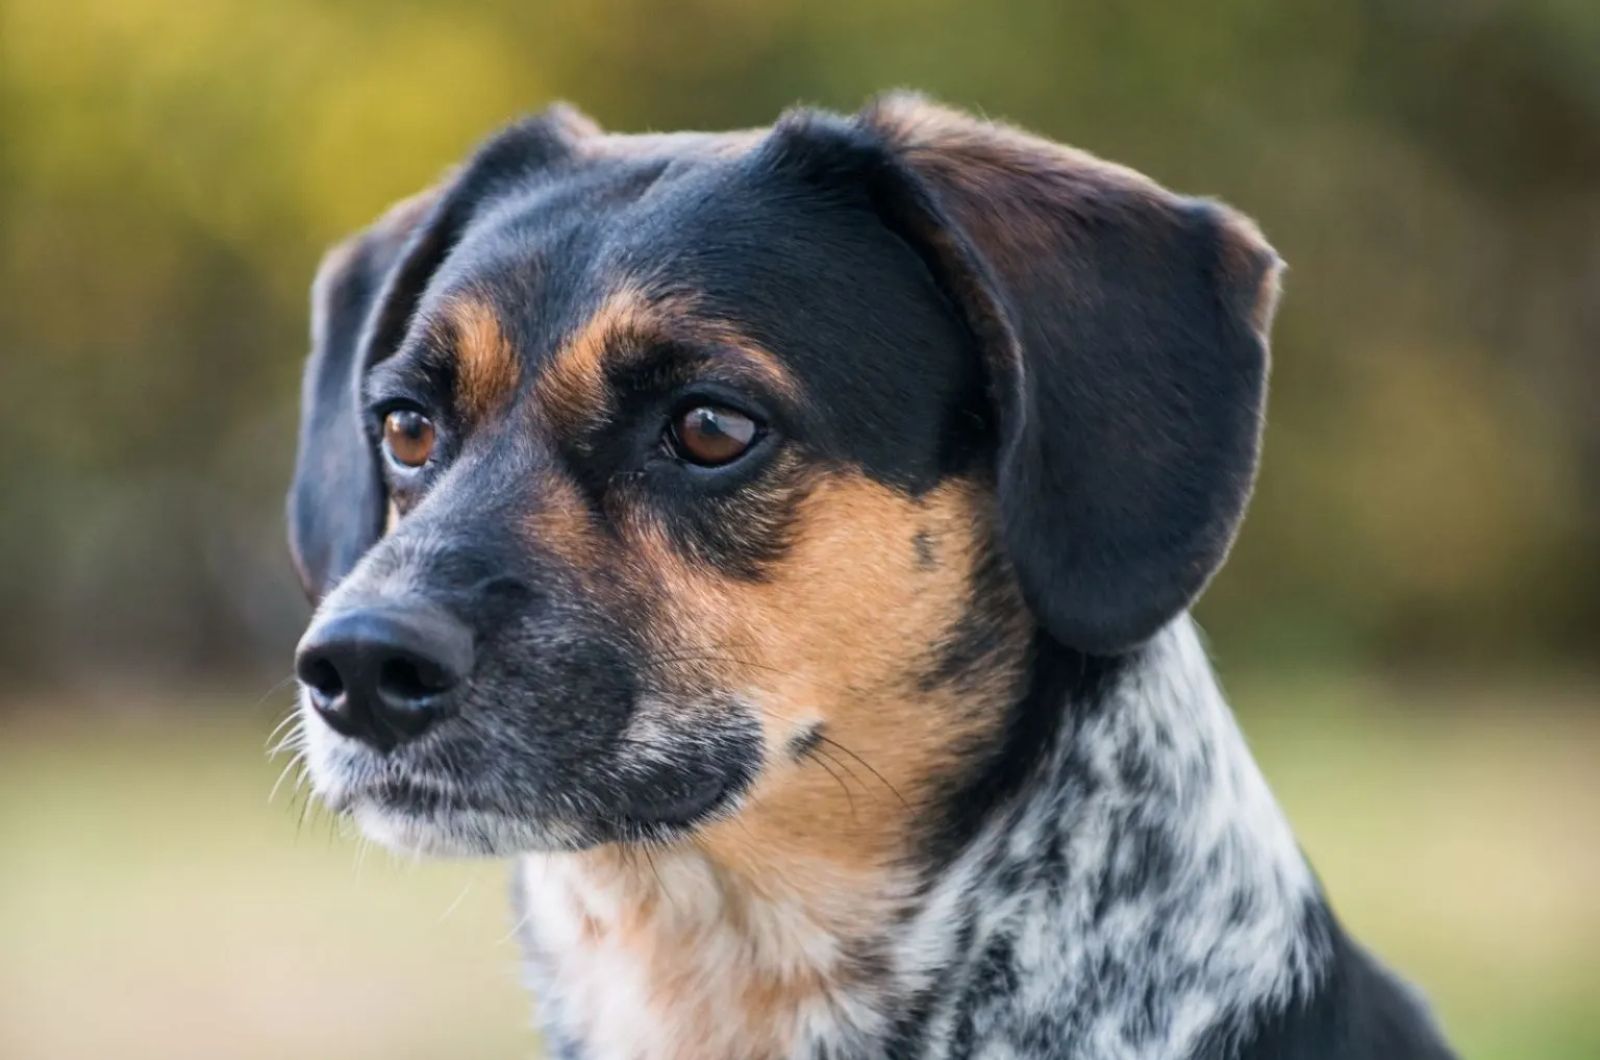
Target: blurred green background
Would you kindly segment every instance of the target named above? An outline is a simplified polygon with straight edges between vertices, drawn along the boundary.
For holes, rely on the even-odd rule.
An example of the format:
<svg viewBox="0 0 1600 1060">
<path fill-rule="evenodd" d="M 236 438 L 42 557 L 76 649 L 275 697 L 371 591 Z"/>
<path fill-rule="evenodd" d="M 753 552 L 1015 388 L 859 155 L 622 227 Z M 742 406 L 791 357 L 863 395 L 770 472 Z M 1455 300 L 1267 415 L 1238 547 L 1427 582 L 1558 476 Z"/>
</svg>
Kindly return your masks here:
<svg viewBox="0 0 1600 1060">
<path fill-rule="evenodd" d="M 1593 0 L 1118 3 L 923 0 L 498 2 L 7 0 L 0 4 L 0 755 L 0 1057 L 532 1055 L 497 865 L 395 865 L 283 793 L 271 804 L 265 735 L 291 702 L 282 678 L 305 612 L 282 546 L 280 502 L 291 457 L 308 282 L 321 248 L 429 181 L 499 122 L 561 96 L 617 130 L 762 124 L 795 100 L 849 109 L 882 87 L 912 86 L 1128 163 L 1183 191 L 1220 195 L 1256 217 L 1291 266 L 1278 324 L 1267 455 L 1255 504 L 1231 563 L 1199 610 L 1251 738 L 1338 905 L 1357 931 L 1427 987 L 1468 1056 L 1514 1060 L 1600 1056 L 1600 518 L 1600 12 Z"/>
</svg>

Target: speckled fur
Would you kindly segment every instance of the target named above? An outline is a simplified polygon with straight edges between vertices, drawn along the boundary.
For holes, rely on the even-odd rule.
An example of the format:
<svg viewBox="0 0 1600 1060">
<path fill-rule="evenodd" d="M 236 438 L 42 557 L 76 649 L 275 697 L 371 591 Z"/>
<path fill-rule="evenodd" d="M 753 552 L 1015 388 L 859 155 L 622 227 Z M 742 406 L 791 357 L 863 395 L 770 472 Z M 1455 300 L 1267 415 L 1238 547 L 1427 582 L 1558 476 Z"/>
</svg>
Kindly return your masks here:
<svg viewBox="0 0 1600 1060">
<path fill-rule="evenodd" d="M 1061 703 L 1069 723 L 1020 795 L 994 815 L 955 860 L 922 886 L 906 876 L 853 938 L 829 933 L 838 912 L 786 903 L 779 882 L 761 890 L 722 875 L 690 847 L 658 852 L 649 861 L 617 862 L 607 882 L 574 854 L 539 854 L 523 858 L 517 887 L 530 973 L 552 1039 L 575 1057 L 1051 1057 L 1105 1060 L 1194 1056 L 1203 1042 L 1246 1034 L 1249 1014 L 1281 1007 L 1313 985 L 1329 954 L 1329 941 L 1315 929 L 1316 885 L 1219 692 L 1194 626 L 1184 617 L 1159 636 L 1098 702 Z M 679 1012 L 705 1011 L 713 1017 L 681 1020 L 659 1009 L 623 953 L 597 951 L 581 938 L 585 918 L 625 919 L 651 894 L 654 930 L 700 940 L 678 954 L 690 1003 Z M 788 1041 L 763 1053 L 748 1028 L 717 1026 L 715 1000 L 764 966 L 787 966 L 794 977 L 836 975 L 837 963 L 869 958 L 872 974 L 798 1000 L 780 1019 Z"/>
</svg>

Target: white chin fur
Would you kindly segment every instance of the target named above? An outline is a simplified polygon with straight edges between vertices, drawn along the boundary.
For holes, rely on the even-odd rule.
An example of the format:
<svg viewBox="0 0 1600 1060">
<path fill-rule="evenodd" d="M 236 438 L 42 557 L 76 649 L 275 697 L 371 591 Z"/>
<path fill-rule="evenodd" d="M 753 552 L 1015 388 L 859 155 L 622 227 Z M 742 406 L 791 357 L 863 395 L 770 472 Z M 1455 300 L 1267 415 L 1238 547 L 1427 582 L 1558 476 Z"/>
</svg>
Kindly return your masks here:
<svg viewBox="0 0 1600 1060">
<path fill-rule="evenodd" d="M 509 857 L 523 854 L 571 849 L 582 844 L 574 830 L 554 823 L 540 825 L 478 810 L 459 810 L 441 814 L 415 815 L 381 807 L 367 799 L 358 797 L 350 808 L 351 815 L 364 835 L 390 850 L 411 855 L 442 857 Z"/>
<path fill-rule="evenodd" d="M 440 827 L 437 823 L 387 811 L 362 800 L 353 805 L 352 816 L 363 834 L 375 842 L 397 853 L 430 856 L 469 856 L 494 854 L 493 850 L 469 843 L 465 832 Z"/>
</svg>

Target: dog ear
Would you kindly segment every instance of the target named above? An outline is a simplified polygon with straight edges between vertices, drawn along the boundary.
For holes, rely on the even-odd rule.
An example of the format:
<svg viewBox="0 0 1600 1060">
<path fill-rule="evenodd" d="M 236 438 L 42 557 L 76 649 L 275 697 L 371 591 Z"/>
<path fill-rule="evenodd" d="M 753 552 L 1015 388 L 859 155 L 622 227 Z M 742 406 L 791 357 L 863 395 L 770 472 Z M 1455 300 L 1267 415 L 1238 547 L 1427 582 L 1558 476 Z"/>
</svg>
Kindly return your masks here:
<svg viewBox="0 0 1600 1060">
<path fill-rule="evenodd" d="M 1190 604 L 1225 557 L 1243 513 L 1257 466 L 1267 369 L 1267 331 L 1275 306 L 1280 261 L 1251 223 L 1220 204 L 1172 195 L 1139 174 L 1004 126 L 979 121 L 909 95 L 893 95 L 872 104 L 851 123 L 804 111 L 781 121 L 766 151 L 817 180 L 864 179 L 874 211 L 922 257 L 984 355 L 999 439 L 996 475 L 1003 541 L 1028 602 L 1045 629 L 1064 644 L 1092 654 L 1115 654 L 1143 642 Z"/>
<path fill-rule="evenodd" d="M 893 162 L 880 204 L 922 251 L 980 342 L 986 360 L 1000 435 L 997 481 L 1003 539 L 1029 602 L 1047 630 L 1064 644 L 1095 654 L 1115 653 L 1140 644 L 1190 604 L 1225 558 L 1241 519 L 1257 467 L 1267 371 L 1267 333 L 1277 296 L 1280 261 L 1251 223 L 1218 204 L 1176 196 L 1129 170 L 1002 126 L 981 122 L 908 96 L 891 96 L 867 108 L 858 122 L 886 143 Z"/>
<path fill-rule="evenodd" d="M 288 499 L 289 540 L 295 565 L 307 596 L 315 602 L 350 569 L 381 532 L 384 503 L 379 468 L 359 412 L 360 345 L 366 323 L 409 238 L 436 203 L 440 193 L 435 189 L 398 204 L 372 227 L 336 246 L 325 256 L 312 286 L 312 347 L 302 379 L 300 435 L 294 475 Z"/>
<path fill-rule="evenodd" d="M 580 140 L 599 133 L 595 125 L 572 108 L 559 104 L 536 116 L 513 124 L 484 143 L 464 167 L 438 187 L 398 204 L 373 225 L 328 252 L 312 286 L 312 347 L 302 382 L 302 415 L 296 464 L 288 499 L 288 524 L 291 552 L 305 592 L 314 603 L 347 574 L 383 532 L 385 501 L 376 442 L 368 433 L 361 406 L 361 379 L 371 366 L 396 352 L 430 280 L 483 206 L 573 151 Z"/>
</svg>

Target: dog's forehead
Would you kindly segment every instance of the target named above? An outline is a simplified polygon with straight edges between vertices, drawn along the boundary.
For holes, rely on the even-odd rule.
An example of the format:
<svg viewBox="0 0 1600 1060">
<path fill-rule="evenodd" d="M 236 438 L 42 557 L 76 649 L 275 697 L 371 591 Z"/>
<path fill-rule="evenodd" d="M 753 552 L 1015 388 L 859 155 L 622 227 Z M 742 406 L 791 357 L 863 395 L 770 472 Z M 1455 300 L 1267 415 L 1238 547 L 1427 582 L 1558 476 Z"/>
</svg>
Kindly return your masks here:
<svg viewBox="0 0 1600 1060">
<path fill-rule="evenodd" d="M 456 359 L 469 411 L 490 408 L 514 392 L 580 405 L 597 398 L 607 366 L 652 344 L 733 350 L 753 372 L 767 367 L 766 381 L 812 399 L 807 407 L 884 451 L 856 458 L 887 467 L 911 451 L 932 454 L 961 394 L 978 389 L 976 357 L 920 259 L 878 221 L 864 197 L 822 194 L 762 165 L 747 134 L 726 137 L 607 137 L 607 145 L 555 166 L 484 210 L 463 236 L 433 282 L 417 317 L 430 344 Z"/>
<path fill-rule="evenodd" d="M 626 292 L 637 310 L 652 306 L 662 315 L 709 308 L 699 294 L 717 286 L 716 270 L 704 266 L 728 255 L 719 231 L 707 216 L 711 200 L 741 194 L 741 183 L 729 167 L 735 153 L 722 138 L 650 136 L 628 145 L 626 137 L 606 137 L 608 150 L 590 149 L 530 175 L 518 186 L 479 206 L 477 215 L 460 236 L 422 298 L 416 321 L 447 341 L 463 310 L 476 318 L 491 313 L 524 362 L 537 363 L 555 352 L 552 347 Z"/>
</svg>

